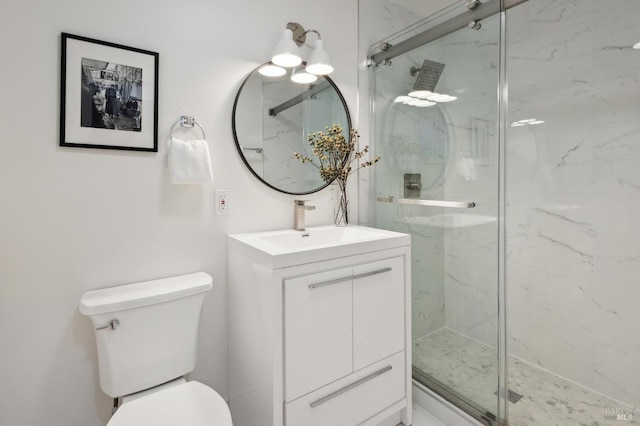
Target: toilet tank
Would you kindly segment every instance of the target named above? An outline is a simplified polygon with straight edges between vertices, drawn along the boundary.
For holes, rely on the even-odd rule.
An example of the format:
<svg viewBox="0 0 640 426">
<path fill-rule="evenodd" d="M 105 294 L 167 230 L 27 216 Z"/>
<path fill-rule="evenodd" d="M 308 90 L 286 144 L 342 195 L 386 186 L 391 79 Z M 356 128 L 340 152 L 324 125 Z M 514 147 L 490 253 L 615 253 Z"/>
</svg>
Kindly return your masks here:
<svg viewBox="0 0 640 426">
<path fill-rule="evenodd" d="M 198 327 L 201 308 L 206 292 L 212 288 L 212 277 L 205 272 L 190 274 L 90 291 L 81 296 L 79 309 L 81 313 L 90 317 L 95 329 L 101 388 L 105 393 L 114 398 L 144 390 L 182 376 L 193 370 L 196 364 Z"/>
</svg>

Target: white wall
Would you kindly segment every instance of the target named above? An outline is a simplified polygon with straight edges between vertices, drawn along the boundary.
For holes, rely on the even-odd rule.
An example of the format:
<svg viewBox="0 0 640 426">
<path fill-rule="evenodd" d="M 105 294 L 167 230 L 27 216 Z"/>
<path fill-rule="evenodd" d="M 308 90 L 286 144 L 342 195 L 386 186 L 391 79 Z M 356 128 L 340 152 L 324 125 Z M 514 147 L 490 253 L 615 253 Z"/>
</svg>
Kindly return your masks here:
<svg viewBox="0 0 640 426">
<path fill-rule="evenodd" d="M 73 0 L 49 1 L 23 0 L 3 2 L 0 18 L 0 39 L 2 92 L 0 138 L 0 274 L 0 425 L 100 425 L 109 419 L 111 400 L 99 389 L 94 337 L 90 321 L 76 310 L 81 294 L 91 289 L 203 270 L 214 275 L 214 288 L 206 299 L 202 317 L 199 364 L 192 376 L 226 395 L 226 233 L 291 227 L 293 197 L 278 193 L 257 182 L 244 166 L 236 152 L 230 126 L 233 99 L 242 80 L 255 66 L 267 60 L 281 30 L 291 20 L 321 31 L 337 71 L 332 75 L 354 113 L 356 100 L 356 1 L 335 0 L 315 1 L 269 0 L 155 2 L 150 0 L 101 2 Z M 160 52 L 159 132 L 160 146 L 158 154 L 58 147 L 60 32 L 65 32 Z M 183 114 L 193 115 L 207 132 L 213 161 L 214 183 L 194 186 L 176 186 L 169 184 L 165 145 L 169 127 Z M 306 197 L 319 208 L 307 215 L 309 225 L 332 223 L 326 191 Z M 232 216 L 215 217 L 213 209 L 213 188 L 231 189 Z"/>
</svg>

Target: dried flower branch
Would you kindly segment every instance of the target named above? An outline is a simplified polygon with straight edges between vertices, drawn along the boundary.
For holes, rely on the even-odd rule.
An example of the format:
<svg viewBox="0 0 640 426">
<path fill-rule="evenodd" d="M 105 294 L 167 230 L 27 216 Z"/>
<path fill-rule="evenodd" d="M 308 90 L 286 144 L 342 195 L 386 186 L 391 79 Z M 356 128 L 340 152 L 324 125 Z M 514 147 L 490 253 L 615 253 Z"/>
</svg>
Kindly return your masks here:
<svg viewBox="0 0 640 426">
<path fill-rule="evenodd" d="M 343 133 L 343 127 L 339 123 L 326 128 L 326 132 L 320 131 L 310 134 L 308 140 L 317 162 L 313 159 L 296 152 L 294 154 L 295 158 L 305 163 L 310 163 L 318 168 L 321 177 L 326 183 L 337 179 L 341 194 L 340 204 L 336 216 L 336 224 L 342 214 L 348 224 L 348 201 L 346 195 L 346 185 L 348 176 L 360 169 L 371 166 L 380 160 L 380 155 L 369 161 L 360 163 L 355 169 L 350 166 L 353 162 L 362 158 L 369 152 L 369 146 L 365 146 L 361 151 L 356 151 L 359 135 L 356 129 L 350 129 L 348 142 Z"/>
<path fill-rule="evenodd" d="M 294 156 L 304 163 L 310 163 L 317 167 L 323 180 L 327 182 L 337 178 L 344 179 L 359 169 L 371 166 L 380 160 L 380 156 L 376 156 L 373 160 L 362 163 L 357 168 L 353 169 L 351 165 L 354 161 L 360 159 L 366 155 L 369 150 L 369 146 L 365 146 L 363 150 L 358 152 L 355 149 L 359 135 L 355 129 L 350 129 L 350 139 L 348 143 L 343 134 L 343 129 L 340 124 L 336 124 L 330 127 L 326 127 L 326 133 L 321 131 L 313 133 L 308 136 L 309 143 L 312 147 L 312 153 L 317 158 L 317 162 L 310 158 L 296 152 Z"/>
</svg>

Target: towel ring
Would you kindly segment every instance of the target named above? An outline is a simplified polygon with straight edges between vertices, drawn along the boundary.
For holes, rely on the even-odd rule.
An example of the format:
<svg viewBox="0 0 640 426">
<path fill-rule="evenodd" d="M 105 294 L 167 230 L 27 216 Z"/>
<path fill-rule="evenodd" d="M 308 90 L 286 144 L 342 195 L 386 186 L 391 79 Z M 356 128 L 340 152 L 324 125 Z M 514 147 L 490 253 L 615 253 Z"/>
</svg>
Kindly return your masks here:
<svg viewBox="0 0 640 426">
<path fill-rule="evenodd" d="M 170 129 L 170 139 L 172 138 L 175 125 L 179 125 L 182 127 L 193 128 L 196 126 L 202 131 L 203 137 L 206 141 L 206 135 L 204 130 L 200 124 L 195 121 L 194 117 L 188 116 L 181 116 L 179 121 L 175 122 Z"/>
</svg>

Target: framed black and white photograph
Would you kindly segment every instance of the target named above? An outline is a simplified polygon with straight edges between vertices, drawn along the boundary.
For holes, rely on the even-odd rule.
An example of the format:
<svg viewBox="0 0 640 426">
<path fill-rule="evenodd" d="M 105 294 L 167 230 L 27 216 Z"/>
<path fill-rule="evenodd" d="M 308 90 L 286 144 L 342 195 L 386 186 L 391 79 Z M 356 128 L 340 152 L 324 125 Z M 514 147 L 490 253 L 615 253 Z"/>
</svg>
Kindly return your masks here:
<svg viewBox="0 0 640 426">
<path fill-rule="evenodd" d="M 60 145 L 64 146 L 157 152 L 158 78 L 158 53 L 74 35 L 62 33 L 61 60 L 61 92 Z"/>
</svg>

